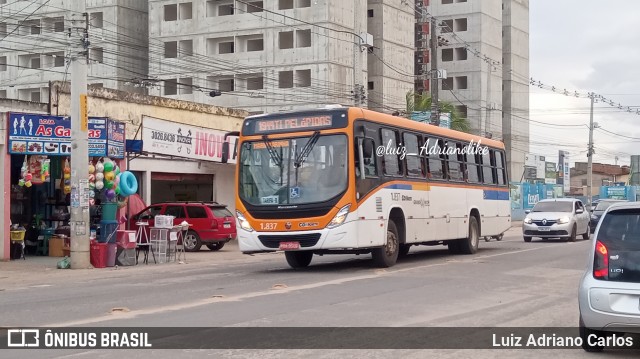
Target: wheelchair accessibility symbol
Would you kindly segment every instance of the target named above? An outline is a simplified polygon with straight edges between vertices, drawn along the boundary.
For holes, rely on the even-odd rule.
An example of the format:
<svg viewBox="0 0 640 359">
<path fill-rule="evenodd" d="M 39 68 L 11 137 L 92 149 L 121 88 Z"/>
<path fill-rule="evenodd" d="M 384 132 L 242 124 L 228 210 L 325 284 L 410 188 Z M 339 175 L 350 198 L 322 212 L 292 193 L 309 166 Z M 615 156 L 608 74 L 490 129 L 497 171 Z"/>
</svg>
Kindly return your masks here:
<svg viewBox="0 0 640 359">
<path fill-rule="evenodd" d="M 299 198 L 300 196 L 300 188 L 298 187 L 293 187 L 291 188 L 290 189 L 290 198 Z"/>
</svg>

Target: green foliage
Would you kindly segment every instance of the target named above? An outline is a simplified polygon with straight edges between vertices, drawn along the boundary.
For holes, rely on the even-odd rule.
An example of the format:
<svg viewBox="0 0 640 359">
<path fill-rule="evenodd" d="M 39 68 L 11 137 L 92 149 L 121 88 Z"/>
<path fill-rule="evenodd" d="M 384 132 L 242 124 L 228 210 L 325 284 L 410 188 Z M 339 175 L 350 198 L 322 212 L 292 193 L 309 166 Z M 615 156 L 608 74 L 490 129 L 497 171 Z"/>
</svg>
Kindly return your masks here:
<svg viewBox="0 0 640 359">
<path fill-rule="evenodd" d="M 439 100 L 439 109 L 441 113 L 451 113 L 451 129 L 463 132 L 470 133 L 470 127 L 467 119 L 462 116 L 453 104 Z M 406 107 L 407 117 L 409 117 L 412 112 L 417 111 L 419 112 L 431 110 L 431 96 L 428 94 L 417 94 L 410 90 L 406 95 Z"/>
</svg>

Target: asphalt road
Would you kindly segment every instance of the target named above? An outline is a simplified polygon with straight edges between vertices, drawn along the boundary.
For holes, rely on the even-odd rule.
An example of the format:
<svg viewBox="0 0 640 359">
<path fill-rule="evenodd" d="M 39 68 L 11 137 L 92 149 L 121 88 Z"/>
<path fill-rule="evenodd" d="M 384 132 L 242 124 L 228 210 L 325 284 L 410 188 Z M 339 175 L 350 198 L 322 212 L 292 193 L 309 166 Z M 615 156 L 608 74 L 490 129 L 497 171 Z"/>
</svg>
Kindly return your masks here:
<svg viewBox="0 0 640 359">
<path fill-rule="evenodd" d="M 463 327 L 576 327 L 578 322 L 577 285 L 586 262 L 588 242 L 536 241 L 524 244 L 518 228 L 513 228 L 502 241 L 481 242 L 479 253 L 471 256 L 449 254 L 445 247 L 413 247 L 408 257 L 390 269 L 373 269 L 369 255 L 347 255 L 314 257 L 311 267 L 303 270 L 290 270 L 281 253 L 238 257 L 232 260 L 216 261 L 216 257 L 223 254 L 204 251 L 194 255 L 211 257 L 211 261 L 203 261 L 190 265 L 167 267 L 157 270 L 152 267 L 108 277 L 78 275 L 31 286 L 9 286 L 0 292 L 0 319 L 4 327 L 53 326 L 122 327 Z M 1 357 L 39 357 L 144 358 L 152 355 L 158 358 L 215 356 L 220 357 L 299 357 L 336 358 L 351 357 L 466 358 L 471 356 L 481 358 L 537 358 L 544 355 L 553 355 L 559 358 L 583 358 L 586 354 L 580 349 L 471 350 L 467 349 L 408 350 L 241 350 L 237 349 L 211 350 L 192 349 L 163 351 L 153 350 L 107 350 L 5 351 Z M 640 351 L 621 351 L 611 350 L 597 356 L 618 358 L 637 357 Z M 465 348 L 464 338 L 459 338 L 459 348 Z M 225 247 L 225 251 L 234 251 L 238 247 Z"/>
</svg>

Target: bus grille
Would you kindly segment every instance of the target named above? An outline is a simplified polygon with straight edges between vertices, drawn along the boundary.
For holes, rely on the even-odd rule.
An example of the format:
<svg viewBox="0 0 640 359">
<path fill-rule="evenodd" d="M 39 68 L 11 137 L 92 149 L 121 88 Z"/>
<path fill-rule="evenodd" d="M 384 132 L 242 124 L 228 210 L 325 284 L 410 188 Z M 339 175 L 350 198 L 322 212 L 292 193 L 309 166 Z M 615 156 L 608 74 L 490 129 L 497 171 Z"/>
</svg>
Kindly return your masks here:
<svg viewBox="0 0 640 359">
<path fill-rule="evenodd" d="M 288 235 L 259 235 L 258 238 L 265 247 L 270 248 L 279 248 L 280 242 L 299 242 L 301 247 L 311 247 L 316 245 L 321 236 L 321 233 L 312 233 L 308 234 Z"/>
</svg>

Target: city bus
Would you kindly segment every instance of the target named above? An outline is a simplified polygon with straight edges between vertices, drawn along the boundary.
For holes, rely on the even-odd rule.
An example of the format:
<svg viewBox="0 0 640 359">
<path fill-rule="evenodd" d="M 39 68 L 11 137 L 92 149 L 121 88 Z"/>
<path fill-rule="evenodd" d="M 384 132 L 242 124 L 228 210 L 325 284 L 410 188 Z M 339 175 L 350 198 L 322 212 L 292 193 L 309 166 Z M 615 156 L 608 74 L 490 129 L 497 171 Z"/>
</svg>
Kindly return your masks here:
<svg viewBox="0 0 640 359">
<path fill-rule="evenodd" d="M 237 136 L 236 201 L 237 231 L 240 250 L 245 254 L 283 250 L 287 261 L 292 268 L 308 267 L 314 254 L 371 254 L 374 264 L 379 267 L 391 267 L 415 245 L 446 245 L 451 253 L 472 254 L 477 252 L 480 238 L 499 237 L 511 226 L 511 217 L 505 151 L 502 142 L 390 115 L 353 107 L 330 106 L 312 110 L 250 116 L 244 120 L 241 131 L 227 134 Z M 223 146 L 223 158 L 228 158 L 229 146 Z"/>
</svg>

